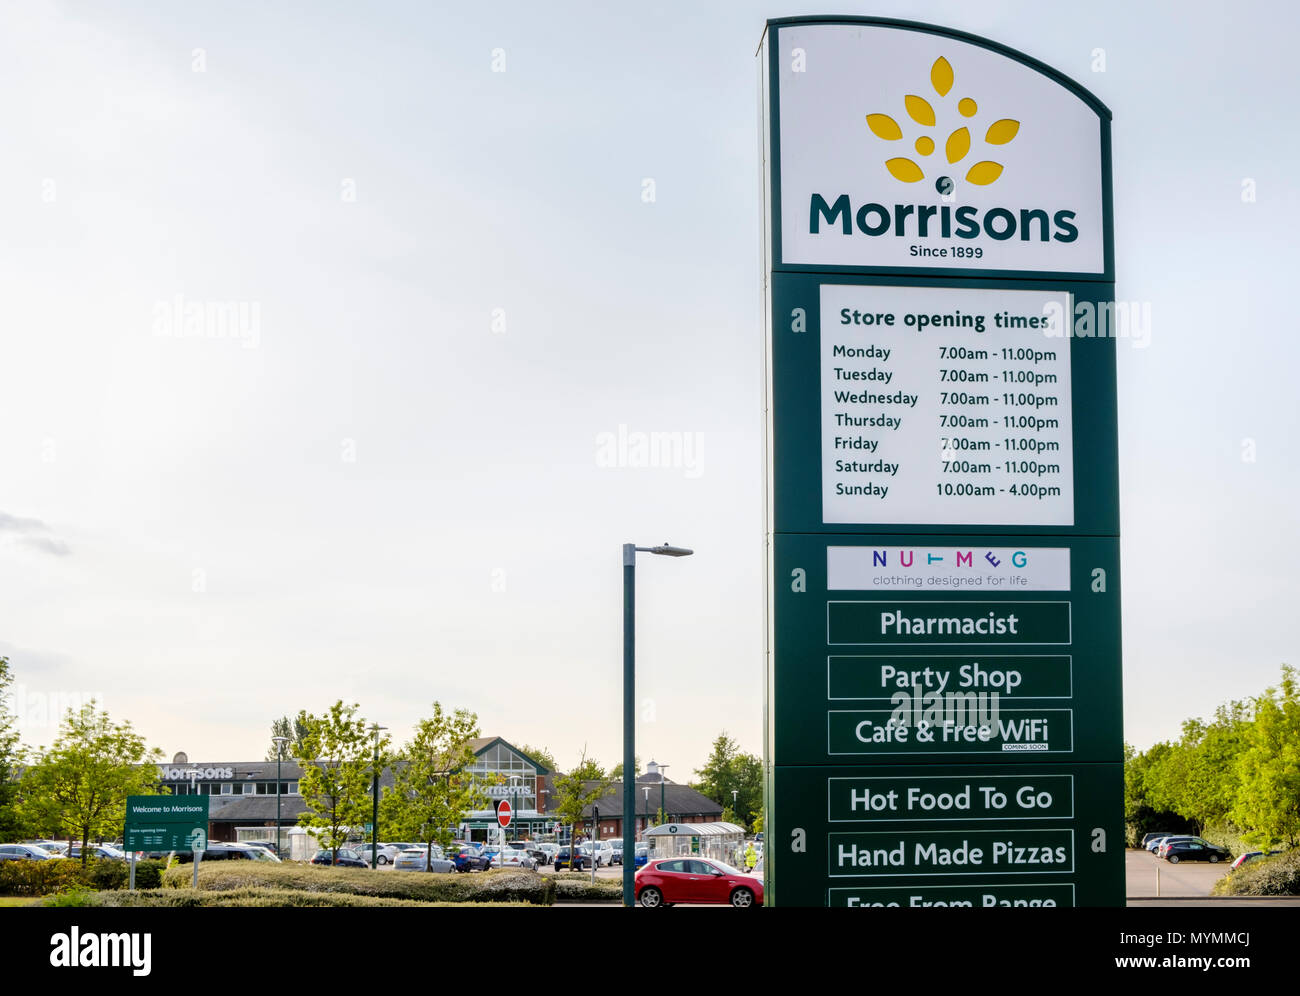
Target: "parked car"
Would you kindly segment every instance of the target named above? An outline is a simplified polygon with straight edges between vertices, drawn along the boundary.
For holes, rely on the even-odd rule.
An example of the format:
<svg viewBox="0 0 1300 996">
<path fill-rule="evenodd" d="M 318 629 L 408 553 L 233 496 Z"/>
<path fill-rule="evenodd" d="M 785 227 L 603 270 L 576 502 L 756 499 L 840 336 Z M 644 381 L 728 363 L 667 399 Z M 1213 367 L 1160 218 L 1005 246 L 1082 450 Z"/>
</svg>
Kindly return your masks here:
<svg viewBox="0 0 1300 996">
<path fill-rule="evenodd" d="M 249 843 L 209 842 L 201 857 L 203 862 L 219 860 L 244 860 L 280 863 L 280 859 L 263 847 Z M 175 852 L 178 863 L 190 863 L 193 859 L 193 852 L 188 849 Z M 146 852 L 145 857 L 167 858 L 167 852 Z"/>
<path fill-rule="evenodd" d="M 44 848 L 31 844 L 6 844 L 0 846 L 0 861 L 42 861 L 53 860 L 57 857 Z"/>
<path fill-rule="evenodd" d="M 126 853 L 108 844 L 92 845 L 87 849 L 90 856 L 100 859 L 111 860 L 126 860 Z M 82 855 L 82 845 L 74 845 L 66 853 L 69 858 L 80 859 Z"/>
<path fill-rule="evenodd" d="M 452 847 L 447 856 L 453 861 L 456 871 L 460 872 L 485 871 L 490 867 L 490 858 L 481 851 L 470 844 L 459 844 Z"/>
<path fill-rule="evenodd" d="M 380 842 L 376 848 L 375 862 L 377 866 L 385 866 L 391 864 L 403 848 L 411 845 L 396 843 L 388 843 Z M 369 842 L 356 845 L 353 849 L 370 866 L 372 856 L 372 846 Z"/>
<path fill-rule="evenodd" d="M 553 860 L 553 867 L 557 871 L 563 868 L 571 868 L 576 871 L 584 871 L 592 866 L 592 860 L 589 854 L 582 851 L 581 844 L 572 848 L 566 847 L 558 850 Z"/>
<path fill-rule="evenodd" d="M 536 845 L 538 850 L 545 856 L 538 864 L 551 864 L 560 849 L 558 844 L 548 842 Z"/>
<path fill-rule="evenodd" d="M 492 862 L 495 867 L 518 867 L 533 870 L 537 869 L 537 862 L 525 851 L 507 847 L 502 853 L 493 856 Z"/>
<path fill-rule="evenodd" d="M 634 868 L 639 869 L 643 867 L 648 863 L 649 855 L 649 849 L 648 844 L 642 843 L 635 844 L 634 859 Z"/>
<path fill-rule="evenodd" d="M 319 850 L 309 862 L 313 865 L 323 865 L 328 866 L 332 864 L 339 867 L 351 867 L 370 868 L 369 863 L 365 860 L 354 850 L 347 848 L 342 848 L 337 851 L 337 856 L 331 861 L 332 852 L 328 849 Z"/>
<path fill-rule="evenodd" d="M 1163 857 L 1171 863 L 1178 863 L 1184 860 L 1201 860 L 1213 863 L 1229 860 L 1232 856 L 1228 850 L 1198 838 L 1192 838 L 1185 840 L 1177 840 L 1164 846 L 1165 853 Z"/>
<path fill-rule="evenodd" d="M 580 845 L 583 853 L 591 859 L 597 868 L 608 866 L 613 863 L 613 848 L 605 841 L 589 842 Z"/>
<path fill-rule="evenodd" d="M 281 853 L 288 850 L 287 846 L 278 850 L 274 841 L 244 841 L 239 843 L 241 843 L 247 846 L 258 847 L 266 851 L 281 860 L 287 858 L 287 853 Z"/>
<path fill-rule="evenodd" d="M 67 841 L 61 841 L 45 839 L 33 839 L 20 842 L 26 845 L 34 846 L 42 849 L 54 856 L 61 857 L 65 856 L 67 845 Z"/>
<path fill-rule="evenodd" d="M 1174 843 L 1193 839 L 1192 835 L 1170 835 L 1161 839 L 1155 852 L 1158 857 L 1165 858 L 1167 854 L 1167 850 L 1170 845 Z"/>
<path fill-rule="evenodd" d="M 622 865 L 623 861 L 623 842 L 622 838 L 613 838 L 608 842 L 612 853 L 610 864 L 615 865 Z"/>
<path fill-rule="evenodd" d="M 1145 834 L 1142 839 L 1141 848 L 1145 850 L 1150 850 L 1153 842 L 1158 842 L 1158 840 L 1166 836 L 1170 836 L 1169 832 L 1165 831 L 1158 831 Z"/>
<path fill-rule="evenodd" d="M 763 884 L 760 879 L 717 860 L 694 858 L 669 858 L 652 861 L 635 873 L 635 900 L 644 907 L 653 908 L 684 903 L 720 904 L 743 908 L 761 905 L 763 901 Z"/>
<path fill-rule="evenodd" d="M 407 847 L 400 851 L 393 863 L 394 871 L 412 870 L 417 871 L 428 871 L 436 873 L 451 873 L 456 871 L 455 862 L 445 856 L 441 847 L 434 845 L 428 853 L 423 846 Z"/>
</svg>

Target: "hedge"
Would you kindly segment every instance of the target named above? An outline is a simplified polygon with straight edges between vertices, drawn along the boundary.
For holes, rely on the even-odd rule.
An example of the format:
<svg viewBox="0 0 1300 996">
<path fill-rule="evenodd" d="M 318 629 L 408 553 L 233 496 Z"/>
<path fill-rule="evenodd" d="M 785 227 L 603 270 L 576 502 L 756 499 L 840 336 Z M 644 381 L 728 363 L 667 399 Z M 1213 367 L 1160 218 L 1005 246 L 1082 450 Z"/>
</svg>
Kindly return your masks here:
<svg viewBox="0 0 1300 996">
<path fill-rule="evenodd" d="M 68 893 L 47 898 L 43 905 L 98 907 L 433 907 L 459 905 L 450 903 L 432 903 L 347 893 L 263 888 L 248 888 L 228 890 L 186 890 L 172 887 L 152 890 Z M 529 906 L 524 903 L 493 903 L 494 906 Z"/>
<path fill-rule="evenodd" d="M 551 877 L 524 870 L 497 870 L 479 873 L 439 874 L 412 872 L 379 872 L 375 870 L 237 861 L 222 861 L 200 865 L 198 883 L 199 891 L 224 891 L 256 889 L 286 890 L 437 902 L 471 903 L 478 902 L 519 902 L 537 905 L 552 905 L 556 895 L 556 884 Z M 171 868 L 163 874 L 163 887 L 187 889 L 193 881 L 193 866 Z"/>
<path fill-rule="evenodd" d="M 106 859 L 88 861 L 84 867 L 78 859 L 54 859 L 43 861 L 0 861 L 0 894 L 20 896 L 42 896 L 77 888 L 87 887 L 93 890 L 125 889 L 128 883 L 129 867 L 125 861 Z M 159 861 L 142 861 L 137 864 L 136 885 L 140 888 L 155 888 L 161 885 L 163 863 Z"/>
<path fill-rule="evenodd" d="M 598 879 L 593 883 L 583 875 L 582 880 L 568 879 L 557 879 L 556 884 L 556 900 L 569 902 L 580 901 L 619 901 L 622 897 L 622 885 L 620 880 Z"/>
<path fill-rule="evenodd" d="M 1213 895 L 1268 896 L 1291 896 L 1300 895 L 1300 849 L 1292 849 L 1274 857 L 1257 858 L 1230 872 L 1216 883 L 1212 891 Z"/>
</svg>

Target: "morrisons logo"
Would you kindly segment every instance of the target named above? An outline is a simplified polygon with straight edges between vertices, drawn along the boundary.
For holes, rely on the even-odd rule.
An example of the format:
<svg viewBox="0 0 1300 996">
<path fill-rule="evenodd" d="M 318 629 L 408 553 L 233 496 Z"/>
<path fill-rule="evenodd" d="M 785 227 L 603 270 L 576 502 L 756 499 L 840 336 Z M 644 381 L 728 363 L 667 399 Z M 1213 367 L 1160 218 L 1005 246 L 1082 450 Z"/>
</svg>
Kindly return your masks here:
<svg viewBox="0 0 1300 996">
<path fill-rule="evenodd" d="M 809 231 L 819 235 L 823 222 L 832 229 L 838 225 L 844 235 L 853 235 L 854 229 L 868 236 L 884 235 L 970 239 L 983 235 L 998 241 L 1006 241 L 1017 237 L 1023 241 L 1054 241 L 1068 244 L 1078 239 L 1078 230 L 1074 223 L 1076 212 L 1069 210 L 1057 210 L 1051 214 L 1045 209 L 1010 209 L 999 207 L 982 212 L 973 206 L 893 204 L 892 209 L 880 203 L 864 203 L 854 210 L 849 194 L 841 194 L 831 203 L 821 193 L 813 193 L 810 200 Z"/>
</svg>

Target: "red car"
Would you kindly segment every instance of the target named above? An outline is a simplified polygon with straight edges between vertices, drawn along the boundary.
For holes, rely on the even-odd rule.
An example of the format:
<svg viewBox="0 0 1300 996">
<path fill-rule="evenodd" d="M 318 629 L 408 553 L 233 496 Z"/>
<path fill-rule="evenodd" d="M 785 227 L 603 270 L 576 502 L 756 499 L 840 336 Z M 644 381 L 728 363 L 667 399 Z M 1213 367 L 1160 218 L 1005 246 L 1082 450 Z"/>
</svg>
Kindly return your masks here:
<svg viewBox="0 0 1300 996">
<path fill-rule="evenodd" d="M 763 905 L 763 885 L 760 879 L 717 860 L 679 857 L 651 861 L 635 873 L 635 900 L 644 907 L 655 908 L 681 903 L 700 904 L 724 904 L 743 908 Z"/>
</svg>

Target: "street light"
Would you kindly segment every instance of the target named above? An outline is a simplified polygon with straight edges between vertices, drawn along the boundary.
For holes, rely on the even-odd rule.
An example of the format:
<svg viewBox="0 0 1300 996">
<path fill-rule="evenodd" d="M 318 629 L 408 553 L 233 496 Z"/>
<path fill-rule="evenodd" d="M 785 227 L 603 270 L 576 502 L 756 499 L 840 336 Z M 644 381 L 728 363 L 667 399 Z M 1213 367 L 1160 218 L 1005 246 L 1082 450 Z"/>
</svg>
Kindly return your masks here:
<svg viewBox="0 0 1300 996">
<path fill-rule="evenodd" d="M 377 868 L 378 809 L 379 799 L 379 734 L 387 728 L 374 723 L 371 728 L 371 732 L 374 738 L 373 791 L 372 832 L 372 870 Z"/>
<path fill-rule="evenodd" d="M 276 847 L 276 856 L 282 860 L 281 805 L 281 766 L 284 745 L 289 742 L 290 738 L 283 736 L 274 736 L 272 741 L 276 744 L 277 754 L 277 768 L 276 791 L 277 814 L 276 821 L 277 830 Z"/>
<path fill-rule="evenodd" d="M 734 789 L 732 790 L 733 800 L 733 804 L 732 811 L 733 819 L 737 818 L 736 817 L 736 810 L 737 804 L 738 790 Z"/>
<path fill-rule="evenodd" d="M 648 798 L 650 790 L 648 786 L 643 787 L 644 802 L 643 831 L 648 830 Z"/>
<path fill-rule="evenodd" d="M 622 820 L 624 854 L 634 854 L 635 784 L 635 565 L 637 552 L 649 552 L 656 555 L 675 557 L 692 556 L 693 550 L 671 546 L 666 542 L 661 546 L 644 548 L 628 543 L 622 546 L 624 610 L 623 726 L 624 736 Z M 634 880 L 635 862 L 624 861 L 622 868 L 623 904 L 627 908 L 634 905 L 635 897 Z"/>
</svg>

